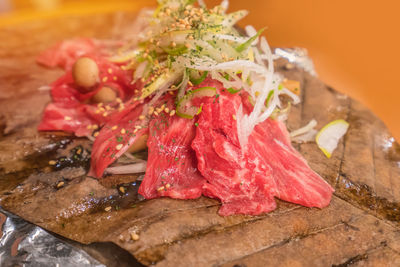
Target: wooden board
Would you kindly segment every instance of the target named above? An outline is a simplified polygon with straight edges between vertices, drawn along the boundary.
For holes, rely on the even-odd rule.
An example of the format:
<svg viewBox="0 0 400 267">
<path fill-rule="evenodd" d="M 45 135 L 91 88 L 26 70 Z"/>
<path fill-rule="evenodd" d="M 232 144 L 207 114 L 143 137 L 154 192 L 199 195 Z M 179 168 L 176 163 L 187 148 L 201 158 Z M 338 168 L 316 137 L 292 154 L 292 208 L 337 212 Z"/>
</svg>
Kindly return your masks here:
<svg viewBox="0 0 400 267">
<path fill-rule="evenodd" d="M 166 198 L 140 202 L 134 182 L 136 177 L 109 176 L 99 181 L 85 176 L 86 159 L 56 171 L 47 165 L 49 160 L 68 154 L 68 149 L 80 145 L 84 148 L 89 147 L 88 142 L 63 135 L 50 135 L 36 132 L 36 128 L 43 108 L 50 100 L 47 92 L 36 90 L 58 77 L 63 71 L 46 69 L 36 65 L 34 59 L 39 52 L 59 40 L 79 36 L 102 38 L 120 37 L 124 30 L 114 25 L 125 25 L 135 14 L 111 14 L 82 17 L 69 17 L 14 26 L 0 31 L 0 53 L 0 203 L 3 208 L 20 216 L 27 220 L 64 237 L 86 244 L 97 242 L 112 242 L 125 249 L 143 263 L 159 266 L 274 266 L 302 266 L 361 265 L 374 266 L 378 264 L 395 266 L 400 264 L 400 146 L 391 137 L 383 123 L 358 102 L 338 93 L 299 68 L 286 70 L 284 60 L 277 62 L 277 69 L 288 78 L 301 81 L 303 103 L 293 108 L 288 120 L 288 129 L 295 129 L 304 125 L 314 118 L 318 121 L 320 127 L 332 120 L 342 118 L 350 122 L 349 131 L 330 160 L 326 159 L 314 143 L 295 145 L 308 161 L 311 167 L 329 182 L 336 190 L 330 206 L 324 209 L 310 209 L 279 201 L 277 210 L 261 216 L 238 216 L 222 217 L 217 214 L 219 202 L 206 198 L 183 201 Z M 129 240 L 132 231 L 138 232 L 140 237 L 138 241 Z M 124 195 L 116 189 L 123 184 L 127 190 Z M 65 185 L 57 190 L 56 183 L 64 181 Z M 112 205 L 112 211 L 107 212 L 103 209 Z"/>
</svg>

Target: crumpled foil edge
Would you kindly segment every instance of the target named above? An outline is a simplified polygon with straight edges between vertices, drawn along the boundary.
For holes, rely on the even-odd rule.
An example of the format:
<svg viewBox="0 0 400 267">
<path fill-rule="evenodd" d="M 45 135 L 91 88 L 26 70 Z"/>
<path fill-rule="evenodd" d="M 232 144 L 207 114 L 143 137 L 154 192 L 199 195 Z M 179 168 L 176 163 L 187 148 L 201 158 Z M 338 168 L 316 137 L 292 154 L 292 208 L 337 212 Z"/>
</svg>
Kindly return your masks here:
<svg viewBox="0 0 400 267">
<path fill-rule="evenodd" d="M 0 224 L 1 230 L 0 235 L 0 266 L 30 266 L 34 267 L 57 266 L 76 267 L 74 266 L 93 267 L 106 267 L 93 258 L 84 251 L 76 248 L 39 227 L 33 224 L 29 223 L 17 216 L 5 211 L 0 206 Z"/>
<path fill-rule="evenodd" d="M 307 49 L 298 47 L 293 47 L 295 48 L 276 48 L 274 51 L 275 56 L 287 59 L 290 63 L 295 64 L 299 67 L 310 73 L 312 75 L 316 77 L 317 77 L 317 73 L 316 73 L 314 64 L 311 58 L 309 57 Z"/>
</svg>

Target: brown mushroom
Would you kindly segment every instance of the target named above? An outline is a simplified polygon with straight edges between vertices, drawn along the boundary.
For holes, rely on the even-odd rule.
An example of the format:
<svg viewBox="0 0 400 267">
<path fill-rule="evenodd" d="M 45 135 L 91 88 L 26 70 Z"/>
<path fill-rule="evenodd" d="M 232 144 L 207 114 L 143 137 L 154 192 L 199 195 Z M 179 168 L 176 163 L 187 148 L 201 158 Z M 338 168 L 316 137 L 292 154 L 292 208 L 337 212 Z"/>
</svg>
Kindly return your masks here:
<svg viewBox="0 0 400 267">
<path fill-rule="evenodd" d="M 77 60 L 74 64 L 72 70 L 73 79 L 74 79 L 76 85 L 79 86 L 82 91 L 87 92 L 91 91 L 91 90 L 99 81 L 99 70 L 98 66 L 94 60 L 90 58 L 86 57 L 82 57 Z"/>
<path fill-rule="evenodd" d="M 114 101 L 117 97 L 117 92 L 111 88 L 106 86 L 104 86 L 92 97 L 92 101 L 96 103 L 109 103 Z"/>
</svg>

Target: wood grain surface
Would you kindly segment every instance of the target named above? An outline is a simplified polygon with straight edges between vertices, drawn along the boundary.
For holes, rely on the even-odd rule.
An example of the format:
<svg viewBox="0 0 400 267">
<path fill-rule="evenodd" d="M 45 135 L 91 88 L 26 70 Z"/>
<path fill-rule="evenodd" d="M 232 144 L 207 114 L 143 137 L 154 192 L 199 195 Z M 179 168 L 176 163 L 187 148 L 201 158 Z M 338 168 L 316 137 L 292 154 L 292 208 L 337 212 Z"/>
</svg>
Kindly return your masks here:
<svg viewBox="0 0 400 267">
<path fill-rule="evenodd" d="M 91 145 L 86 141 L 59 134 L 55 135 L 39 133 L 36 130 L 43 108 L 50 100 L 48 93 L 36 89 L 57 78 L 63 71 L 46 69 L 35 65 L 35 56 L 42 50 L 60 40 L 77 36 L 104 38 L 118 38 L 125 29 L 118 27 L 133 18 L 134 14 L 110 14 L 55 19 L 10 27 L 0 31 L 0 47 L 0 202 L 3 208 L 18 215 L 27 220 L 64 237 L 86 244 L 97 242 L 111 242 L 125 249 L 143 263 L 148 265 L 165 266 L 327 266 L 335 265 L 400 266 L 400 146 L 392 139 L 383 123 L 372 113 L 358 102 L 338 93 L 319 80 L 298 68 L 286 70 L 284 60 L 277 61 L 277 68 L 285 77 L 302 81 L 302 104 L 293 107 L 288 120 L 288 129 L 295 129 L 315 118 L 321 126 L 334 119 L 345 118 L 350 124 L 349 131 L 330 160 L 326 159 L 314 143 L 294 145 L 308 161 L 311 167 L 330 183 L 336 190 L 330 206 L 322 210 L 306 208 L 280 201 L 276 211 L 260 216 L 239 216 L 222 217 L 217 214 L 219 202 L 203 197 L 196 200 L 174 200 L 165 198 L 139 202 L 133 183 L 136 177 L 109 176 L 99 181 L 86 176 L 85 163 L 55 170 L 48 166 L 48 160 L 65 155 L 69 149 L 78 145 L 88 149 Z M 124 195 L 116 189 L 121 184 L 130 189 Z M 134 241 L 129 237 L 132 232 L 138 233 L 140 240 Z M 61 180 L 66 182 L 62 188 L 57 188 L 56 184 Z M 113 209 L 108 212 L 103 209 L 110 205 Z"/>
</svg>

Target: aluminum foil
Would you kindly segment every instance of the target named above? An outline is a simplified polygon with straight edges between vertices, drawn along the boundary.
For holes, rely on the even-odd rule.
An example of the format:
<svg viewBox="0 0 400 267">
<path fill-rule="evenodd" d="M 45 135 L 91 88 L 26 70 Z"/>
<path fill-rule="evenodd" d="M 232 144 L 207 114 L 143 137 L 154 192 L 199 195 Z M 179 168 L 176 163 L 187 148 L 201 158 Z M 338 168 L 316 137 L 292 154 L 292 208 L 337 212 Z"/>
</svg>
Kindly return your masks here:
<svg viewBox="0 0 400 267">
<path fill-rule="evenodd" d="M 57 266 L 73 267 L 77 266 L 92 267 L 102 267 L 104 266 L 90 256 L 85 252 L 74 247 L 37 226 L 33 225 L 14 215 L 7 212 L 0 208 L 0 221 L 1 231 L 0 236 L 0 266 L 27 266 L 38 267 Z"/>
<path fill-rule="evenodd" d="M 95 266 L 97 267 L 104 266 L 81 249 L 75 247 L 39 227 L 27 222 L 17 216 L 4 211 L 0 206 L 0 225 L 1 229 L 0 236 L 0 266 L 30 266 L 34 267 L 49 266 L 61 266 L 66 267 L 85 266 Z M 274 52 L 277 57 L 285 58 L 290 62 L 316 76 L 313 62 L 309 57 L 306 49 L 302 48 L 276 48 Z"/>
<path fill-rule="evenodd" d="M 311 75 L 316 76 L 317 76 L 315 69 L 314 64 L 311 58 L 309 57 L 307 49 L 303 48 L 296 47 L 294 48 L 276 48 L 274 52 L 274 54 L 278 57 L 284 58 L 286 59 L 291 63 L 295 64 L 299 67 L 310 73 Z"/>
</svg>

